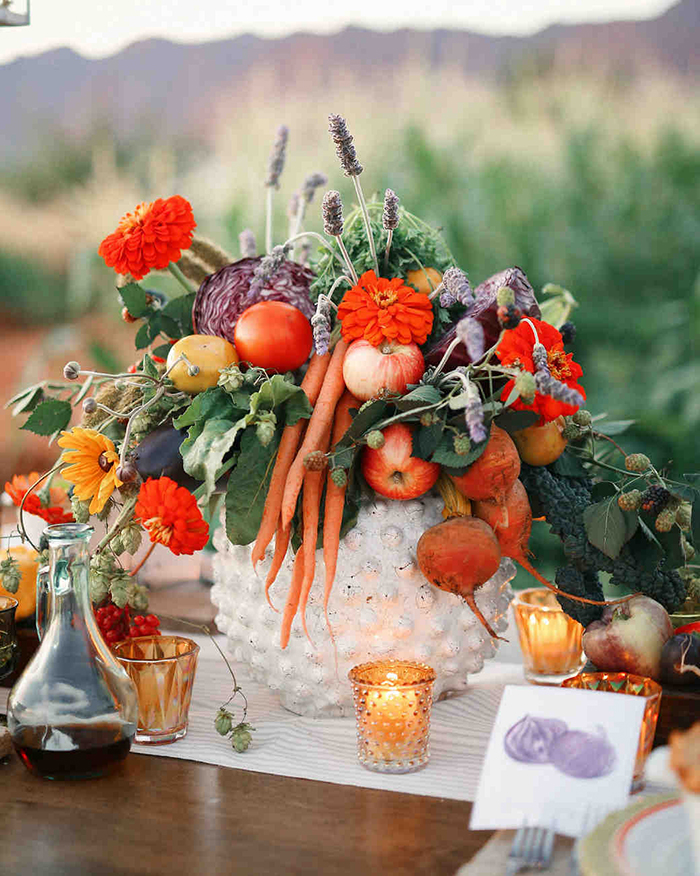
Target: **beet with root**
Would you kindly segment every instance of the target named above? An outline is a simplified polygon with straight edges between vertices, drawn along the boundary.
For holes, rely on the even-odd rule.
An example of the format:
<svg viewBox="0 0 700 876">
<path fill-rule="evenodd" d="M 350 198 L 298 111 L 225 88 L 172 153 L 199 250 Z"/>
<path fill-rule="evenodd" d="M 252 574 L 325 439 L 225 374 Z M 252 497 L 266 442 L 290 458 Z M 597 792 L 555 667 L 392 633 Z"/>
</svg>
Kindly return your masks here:
<svg viewBox="0 0 700 876">
<path fill-rule="evenodd" d="M 527 493 L 521 481 L 517 478 L 501 502 L 491 499 L 474 502 L 472 508 L 474 516 L 486 522 L 493 530 L 502 555 L 511 558 L 526 570 L 542 584 L 557 594 L 575 601 L 598 605 L 611 605 L 626 602 L 633 597 L 629 596 L 613 601 L 596 601 L 566 593 L 552 584 L 537 571 L 528 558 L 530 553 L 528 545 L 532 526 L 532 514 Z"/>
<path fill-rule="evenodd" d="M 463 598 L 492 637 L 500 639 L 477 606 L 473 593 L 494 575 L 500 565 L 501 553 L 497 538 L 490 526 L 478 518 L 465 516 L 451 518 L 426 530 L 419 540 L 417 547 L 417 559 L 423 575 L 438 588 L 457 594 Z"/>
<path fill-rule="evenodd" d="M 462 476 L 451 476 L 455 485 L 463 495 L 472 500 L 483 500 L 492 499 L 501 503 L 520 474 L 520 459 L 516 446 L 507 432 L 494 424 L 492 427 L 488 442 L 482 454 L 474 461 Z"/>
</svg>

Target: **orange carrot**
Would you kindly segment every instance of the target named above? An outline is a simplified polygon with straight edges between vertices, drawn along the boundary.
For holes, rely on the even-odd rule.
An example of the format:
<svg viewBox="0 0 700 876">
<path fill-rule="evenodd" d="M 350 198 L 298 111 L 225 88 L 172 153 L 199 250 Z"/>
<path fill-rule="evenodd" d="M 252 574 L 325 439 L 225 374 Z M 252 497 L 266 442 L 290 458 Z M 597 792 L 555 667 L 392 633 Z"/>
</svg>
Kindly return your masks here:
<svg viewBox="0 0 700 876">
<path fill-rule="evenodd" d="M 312 415 L 308 425 L 304 440 L 289 470 L 283 495 L 281 511 L 282 524 L 286 529 L 290 525 L 305 475 L 304 459 L 307 454 L 318 449 L 331 425 L 336 406 L 345 388 L 342 372 L 343 360 L 348 347 L 348 343 L 341 339 L 336 344 Z"/>
<path fill-rule="evenodd" d="M 296 553 L 295 558 L 293 572 L 282 621 L 280 645 L 282 649 L 286 648 L 289 641 L 292 622 L 296 613 L 298 606 L 304 572 L 304 551 L 300 548 Z"/>
<path fill-rule="evenodd" d="M 289 469 L 294 459 L 307 420 L 301 419 L 295 424 L 286 426 L 283 432 L 269 486 L 261 523 L 251 557 L 254 568 L 263 557 L 277 527 L 285 483 Z M 313 354 L 301 385 L 312 406 L 316 403 L 330 360 L 330 353 L 320 356 Z M 268 583 L 266 590 L 270 588 Z"/>
<path fill-rule="evenodd" d="M 323 551 L 325 571 L 324 609 L 329 630 L 330 626 L 328 619 L 327 607 L 335 576 L 346 489 L 347 485 L 340 487 L 335 484 L 329 471 L 327 476 L 323 534 Z M 360 402 L 347 390 L 338 404 L 333 426 L 332 449 L 337 444 L 352 423 L 351 408 L 359 409 Z"/>
<path fill-rule="evenodd" d="M 300 607 L 303 629 L 310 642 L 310 638 L 306 623 L 306 607 L 310 590 L 315 576 L 315 562 L 321 499 L 323 491 L 324 470 L 317 471 L 307 470 L 304 477 L 302 506 L 303 520 L 303 537 L 300 549 L 304 554 L 304 573 L 300 599 Z M 330 428 L 319 450 L 327 450 L 330 434 Z"/>
<path fill-rule="evenodd" d="M 272 564 L 267 576 L 265 588 L 265 594 L 268 602 L 275 611 L 277 610 L 272 603 L 269 594 L 269 589 L 274 582 L 283 562 L 285 558 L 291 535 L 291 528 L 284 530 L 280 525 L 277 529 L 275 541 L 275 549 L 273 557 Z"/>
</svg>

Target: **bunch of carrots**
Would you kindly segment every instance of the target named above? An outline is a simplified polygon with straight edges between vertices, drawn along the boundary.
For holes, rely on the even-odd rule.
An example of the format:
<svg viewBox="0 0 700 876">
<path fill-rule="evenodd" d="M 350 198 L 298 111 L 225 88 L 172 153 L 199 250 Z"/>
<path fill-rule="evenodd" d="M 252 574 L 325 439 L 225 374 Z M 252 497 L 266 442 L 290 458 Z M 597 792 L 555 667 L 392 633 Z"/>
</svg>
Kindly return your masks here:
<svg viewBox="0 0 700 876">
<path fill-rule="evenodd" d="M 347 486 L 338 486 L 333 480 L 329 471 L 306 469 L 305 460 L 311 452 L 332 450 L 348 429 L 352 420 L 351 409 L 359 409 L 360 403 L 346 389 L 343 377 L 343 362 L 348 345 L 342 338 L 336 344 L 331 354 L 313 355 L 301 386 L 313 407 L 312 418 L 285 427 L 271 478 L 259 532 L 251 554 L 254 567 L 262 560 L 274 534 L 275 546 L 273 560 L 265 584 L 266 597 L 271 606 L 269 591 L 285 558 L 291 535 L 291 525 L 302 489 L 302 542 L 295 556 L 292 579 L 283 613 L 281 633 L 281 647 L 287 646 L 294 617 L 300 611 L 304 631 L 308 637 L 305 614 L 310 590 L 314 579 L 320 508 L 325 479 L 326 494 L 323 527 L 323 554 L 325 569 L 324 610 L 328 622 L 327 607 L 335 576 L 343 513 Z"/>
</svg>

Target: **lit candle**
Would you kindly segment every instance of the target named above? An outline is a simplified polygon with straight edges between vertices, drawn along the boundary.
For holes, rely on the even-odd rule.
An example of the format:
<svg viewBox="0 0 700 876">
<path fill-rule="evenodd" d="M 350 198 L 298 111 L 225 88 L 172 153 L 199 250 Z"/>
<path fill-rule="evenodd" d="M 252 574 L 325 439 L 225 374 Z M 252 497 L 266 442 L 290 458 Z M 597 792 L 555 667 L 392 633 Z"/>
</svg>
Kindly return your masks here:
<svg viewBox="0 0 700 876">
<path fill-rule="evenodd" d="M 553 592 L 544 588 L 534 588 L 518 592 L 513 604 L 523 657 L 525 674 L 529 681 L 546 684 L 559 684 L 564 679 L 578 673 L 585 662 L 581 642 L 583 627 L 563 612 Z"/>
<path fill-rule="evenodd" d="M 350 670 L 349 677 L 352 683 L 357 726 L 359 760 L 367 768 L 375 771 L 399 773 L 412 772 L 424 766 L 429 759 L 429 730 L 433 683 L 436 676 L 434 670 L 424 664 L 409 661 L 388 660 L 358 665 Z"/>
</svg>

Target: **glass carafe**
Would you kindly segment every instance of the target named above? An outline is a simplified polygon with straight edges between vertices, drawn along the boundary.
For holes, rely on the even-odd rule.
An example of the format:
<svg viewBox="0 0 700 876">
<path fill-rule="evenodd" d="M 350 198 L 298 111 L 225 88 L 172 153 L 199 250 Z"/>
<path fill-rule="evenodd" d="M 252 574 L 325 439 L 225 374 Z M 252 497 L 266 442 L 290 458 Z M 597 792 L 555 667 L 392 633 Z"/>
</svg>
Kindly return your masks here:
<svg viewBox="0 0 700 876">
<path fill-rule="evenodd" d="M 46 527 L 49 549 L 50 602 L 49 619 L 38 650 L 10 692 L 7 710 L 8 726 L 15 749 L 27 768 L 36 775 L 52 779 L 93 777 L 106 772 L 128 754 L 137 727 L 138 703 L 135 687 L 102 638 L 95 620 L 89 598 L 89 541 L 94 529 L 84 524 L 61 524 Z"/>
</svg>

